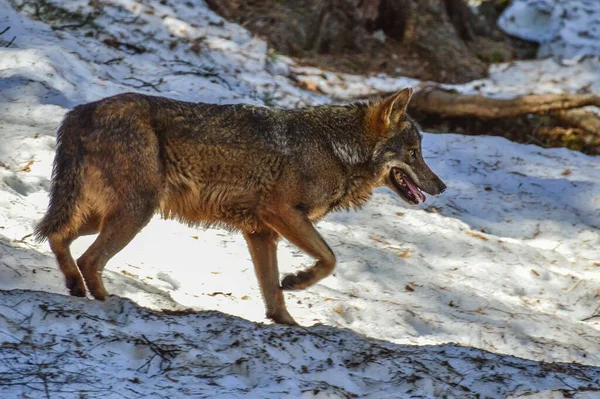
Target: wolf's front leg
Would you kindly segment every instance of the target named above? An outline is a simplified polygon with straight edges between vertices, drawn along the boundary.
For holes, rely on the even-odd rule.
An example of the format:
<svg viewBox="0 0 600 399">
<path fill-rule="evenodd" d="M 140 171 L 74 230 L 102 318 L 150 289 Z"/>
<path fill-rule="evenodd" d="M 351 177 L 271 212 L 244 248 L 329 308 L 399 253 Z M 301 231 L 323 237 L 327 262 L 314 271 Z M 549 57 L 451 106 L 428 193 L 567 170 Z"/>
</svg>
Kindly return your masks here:
<svg viewBox="0 0 600 399">
<path fill-rule="evenodd" d="M 282 291 L 279 285 L 279 275 L 277 261 L 277 241 L 279 237 L 275 232 L 269 230 L 261 232 L 244 233 L 254 265 L 255 272 L 261 289 L 266 308 L 266 316 L 278 324 L 297 325 L 296 321 L 292 317 L 287 310 Z"/>
<path fill-rule="evenodd" d="M 285 290 L 299 290 L 304 289 L 312 285 L 331 274 L 336 264 L 336 259 L 334 254 L 327 244 L 315 228 L 307 216 L 300 211 L 292 208 L 264 220 L 272 229 L 312 257 L 317 260 L 316 264 L 304 271 L 288 275 L 282 280 L 281 287 Z"/>
</svg>

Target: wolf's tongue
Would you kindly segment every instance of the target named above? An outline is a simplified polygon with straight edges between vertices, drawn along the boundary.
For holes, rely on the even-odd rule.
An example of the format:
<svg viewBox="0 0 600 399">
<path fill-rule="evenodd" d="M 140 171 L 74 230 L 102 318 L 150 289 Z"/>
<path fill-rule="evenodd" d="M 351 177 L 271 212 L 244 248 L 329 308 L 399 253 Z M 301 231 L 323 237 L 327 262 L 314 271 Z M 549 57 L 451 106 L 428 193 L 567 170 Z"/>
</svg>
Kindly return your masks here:
<svg viewBox="0 0 600 399">
<path fill-rule="evenodd" d="M 420 202 L 425 202 L 425 197 L 424 195 L 418 187 L 414 184 L 410 178 L 409 178 L 404 179 L 404 180 L 411 191 Z"/>
</svg>

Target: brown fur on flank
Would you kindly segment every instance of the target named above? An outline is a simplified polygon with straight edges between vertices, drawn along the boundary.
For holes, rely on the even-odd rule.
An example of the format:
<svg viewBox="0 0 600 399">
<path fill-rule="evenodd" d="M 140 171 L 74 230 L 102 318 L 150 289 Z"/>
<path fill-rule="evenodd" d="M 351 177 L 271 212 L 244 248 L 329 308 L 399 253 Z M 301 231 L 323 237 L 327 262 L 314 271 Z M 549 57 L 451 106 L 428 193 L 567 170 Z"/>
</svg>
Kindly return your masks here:
<svg viewBox="0 0 600 399">
<path fill-rule="evenodd" d="M 373 188 L 387 185 L 408 202 L 418 202 L 417 196 L 401 184 L 406 178 L 428 194 L 437 195 L 446 187 L 424 162 L 421 153 L 421 136 L 415 123 L 405 113 L 413 90 L 407 88 L 382 102 L 285 110 L 245 105 L 221 105 L 175 101 L 165 98 L 129 93 L 78 106 L 68 113 L 58 131 L 57 147 L 48 212 L 35 229 L 38 239 L 48 238 L 72 296 L 86 296 L 86 287 L 95 298 L 104 299 L 107 294 L 101 276 L 105 264 L 131 241 L 158 210 L 165 218 L 174 218 L 190 225 L 221 226 L 242 232 L 247 241 L 266 306 L 267 316 L 278 323 L 296 324 L 285 307 L 282 289 L 304 289 L 330 274 L 335 266 L 336 257 L 312 224 L 332 210 L 360 207 L 370 198 Z M 282 236 L 316 260 L 314 267 L 285 277 L 280 284 L 276 253 L 277 242 Z M 69 250 L 70 244 L 79 236 L 100 233 L 95 241 L 75 263 Z"/>
</svg>

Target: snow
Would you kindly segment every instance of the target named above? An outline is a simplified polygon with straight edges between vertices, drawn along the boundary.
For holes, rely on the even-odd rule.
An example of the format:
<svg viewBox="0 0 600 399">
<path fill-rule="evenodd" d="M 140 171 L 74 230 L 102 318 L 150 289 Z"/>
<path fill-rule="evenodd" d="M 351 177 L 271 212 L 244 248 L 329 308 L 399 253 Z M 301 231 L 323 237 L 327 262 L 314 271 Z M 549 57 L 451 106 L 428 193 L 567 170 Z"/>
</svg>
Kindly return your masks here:
<svg viewBox="0 0 600 399">
<path fill-rule="evenodd" d="M 199 230 L 156 218 L 120 253 L 110 261 L 104 275 L 111 297 L 105 302 L 69 297 L 48 245 L 32 241 L 31 231 L 46 209 L 56 129 L 64 113 L 74 105 L 130 90 L 180 99 L 221 103 L 248 102 L 286 107 L 322 103 L 426 84 L 412 79 L 340 74 L 296 65 L 292 59 L 270 53 L 263 41 L 208 10 L 203 3 L 108 0 L 90 26 L 54 31 L 49 24 L 33 20 L 35 9 L 30 3 L 0 1 L 0 32 L 0 45 L 16 38 L 10 47 L 0 46 L 0 290 L 0 384 L 5 397 L 51 398 L 92 397 L 274 397 L 336 398 L 353 397 L 507 397 L 600 397 L 600 161 L 574 151 L 516 144 L 498 137 L 470 137 L 452 134 L 424 134 L 424 155 L 429 165 L 449 185 L 446 193 L 415 208 L 404 203 L 387 189 L 379 189 L 364 210 L 331 214 L 317 227 L 339 258 L 335 273 L 307 291 L 286 293 L 289 311 L 304 328 L 274 326 L 264 319 L 263 305 L 246 245 L 240 235 L 217 229 Z M 488 78 L 453 88 L 504 97 L 529 93 L 600 92 L 598 62 L 590 58 L 566 64 L 551 59 L 494 66 Z M 284 241 L 278 250 L 281 273 L 304 269 L 312 260 Z M 85 15 L 93 11 L 86 1 L 53 0 L 48 2 Z M 78 257 L 95 238 L 83 237 L 71 246 Z M 319 92 L 300 89 L 294 81 L 312 84 Z M 122 43 L 144 47 L 139 54 Z M 52 21 L 48 12 L 39 14 L 44 21 Z M 167 308 L 174 314 L 156 313 Z"/>
<path fill-rule="evenodd" d="M 542 387 L 547 390 L 574 387 L 592 388 L 600 376 L 598 368 L 580 365 L 544 364 L 451 344 L 428 346 L 409 346 L 368 339 L 350 330 L 320 325 L 309 329 L 259 325 L 218 311 L 171 315 L 158 314 L 139 307 L 130 301 L 112 297 L 104 303 L 70 298 L 59 295 L 16 290 L 0 293 L 4 317 L 0 322 L 5 341 L 3 348 L 3 364 L 11 368 L 0 381 L 22 387 L 11 390 L 16 394 L 27 392 L 27 397 L 74 397 L 78 393 L 90 398 L 103 397 L 128 398 L 349 398 L 360 392 L 361 398 L 448 397 L 474 397 L 478 394 L 488 397 L 500 397 L 505 391 L 526 394 Z"/>
<path fill-rule="evenodd" d="M 513 0 L 498 20 L 498 25 L 507 33 L 523 39 L 540 43 L 537 57 L 542 58 L 551 56 L 561 59 L 579 59 L 586 56 L 600 56 L 600 20 L 598 16 L 600 12 L 600 3 L 596 0 Z"/>
</svg>

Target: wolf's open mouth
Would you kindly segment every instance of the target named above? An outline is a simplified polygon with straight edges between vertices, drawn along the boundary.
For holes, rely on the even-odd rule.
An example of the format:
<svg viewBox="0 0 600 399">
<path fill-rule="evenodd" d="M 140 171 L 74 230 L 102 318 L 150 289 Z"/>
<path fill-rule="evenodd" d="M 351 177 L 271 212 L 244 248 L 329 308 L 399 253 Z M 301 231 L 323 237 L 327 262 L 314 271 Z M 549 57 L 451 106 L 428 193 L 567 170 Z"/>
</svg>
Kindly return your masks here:
<svg viewBox="0 0 600 399">
<path fill-rule="evenodd" d="M 389 178 L 397 192 L 404 200 L 408 202 L 413 204 L 417 204 L 425 201 L 425 196 L 419 188 L 409 176 L 401 170 L 397 168 L 392 168 L 390 172 Z"/>
</svg>

